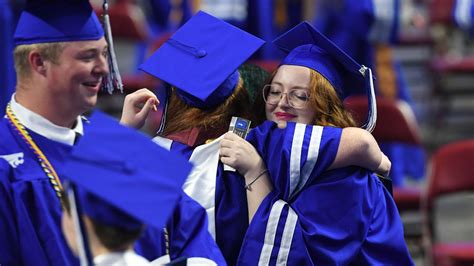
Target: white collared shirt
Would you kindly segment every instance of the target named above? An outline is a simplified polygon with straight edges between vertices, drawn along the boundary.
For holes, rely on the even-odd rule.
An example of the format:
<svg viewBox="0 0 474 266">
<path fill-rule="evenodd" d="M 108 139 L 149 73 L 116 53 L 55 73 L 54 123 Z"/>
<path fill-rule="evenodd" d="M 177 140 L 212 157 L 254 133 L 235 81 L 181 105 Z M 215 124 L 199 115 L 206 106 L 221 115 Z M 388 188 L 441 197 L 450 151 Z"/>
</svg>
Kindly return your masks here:
<svg viewBox="0 0 474 266">
<path fill-rule="evenodd" d="M 74 128 L 68 128 L 56 125 L 47 119 L 36 113 L 30 110 L 18 103 L 15 99 L 15 94 L 12 95 L 11 102 L 11 107 L 14 114 L 21 124 L 34 132 L 54 141 L 69 145 L 73 145 L 75 140 L 76 134 L 83 135 L 83 129 L 82 118 L 79 116 L 76 120 Z"/>
<path fill-rule="evenodd" d="M 99 266 L 141 266 L 150 265 L 150 263 L 144 258 L 136 254 L 134 251 L 129 250 L 125 252 L 115 252 L 101 255 L 94 257 L 94 265 Z"/>
</svg>

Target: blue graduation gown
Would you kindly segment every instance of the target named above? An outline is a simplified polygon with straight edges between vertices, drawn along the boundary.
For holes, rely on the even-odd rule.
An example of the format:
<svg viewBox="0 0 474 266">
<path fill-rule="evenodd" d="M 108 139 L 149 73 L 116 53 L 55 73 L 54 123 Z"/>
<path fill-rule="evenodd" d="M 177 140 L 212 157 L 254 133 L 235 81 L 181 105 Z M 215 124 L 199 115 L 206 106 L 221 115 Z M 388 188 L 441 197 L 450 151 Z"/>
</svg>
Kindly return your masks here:
<svg viewBox="0 0 474 266">
<path fill-rule="evenodd" d="M 166 227 L 168 232 L 169 254 L 172 261 L 182 257 L 190 258 L 191 257 L 202 257 L 207 258 L 215 262 L 219 265 L 225 265 L 225 261 L 219 249 L 207 230 L 208 225 L 206 212 L 199 204 L 184 193 L 179 201 L 178 206 L 174 209 L 173 214 Z M 162 230 L 158 230 L 151 227 L 147 227 L 141 238 L 135 243 L 135 250 L 140 254 L 149 260 L 154 260 L 166 254 L 166 242 L 165 235 Z"/>
<path fill-rule="evenodd" d="M 340 129 L 328 127 L 307 126 L 289 123 L 285 134 L 274 130 L 274 125 L 268 124 L 250 133 L 248 139 L 257 149 L 265 161 L 275 188 L 264 200 L 257 211 L 246 234 L 238 261 L 242 265 L 271 264 L 310 265 L 413 265 L 404 241 L 402 224 L 396 207 L 392 198 L 376 176 L 359 167 L 349 167 L 323 172 L 334 160 L 340 138 Z M 331 141 L 338 145 L 330 145 Z"/>
<path fill-rule="evenodd" d="M 6 118 L 1 118 L 0 123 L 0 155 L 23 153 L 23 158 L 15 168 L 4 159 L 0 165 L 0 230 L 1 234 L 0 241 L 0 265 L 78 265 L 79 262 L 69 249 L 61 231 L 61 208 L 59 200 L 52 187 L 49 180 L 38 163 L 37 158 L 16 131 L 12 129 Z M 71 146 L 56 142 L 30 131 L 29 132 L 36 143 L 43 152 L 55 169 L 60 165 L 71 150 Z"/>
<path fill-rule="evenodd" d="M 208 229 L 221 251 L 228 265 L 235 265 L 243 238 L 248 227 L 248 213 L 244 179 L 236 172 L 228 171 L 224 171 L 223 165 L 219 160 L 218 156 L 219 144 L 219 139 L 207 144 L 195 147 L 191 147 L 177 141 L 172 141 L 166 138 L 156 137 L 154 140 L 164 147 L 174 152 L 178 152 L 189 160 L 194 163 L 195 167 L 191 175 L 184 184 L 184 191 L 200 204 L 207 212 L 209 224 Z"/>
<path fill-rule="evenodd" d="M 185 182 L 184 190 L 204 207 L 208 214 L 211 225 L 208 229 L 214 237 L 226 260 L 229 265 L 236 265 L 239 254 L 248 226 L 248 210 L 244 178 L 235 172 L 225 171 L 223 165 L 218 159 L 219 139 L 207 144 L 192 148 L 181 143 L 164 139 L 159 137 L 155 139 L 164 147 L 182 154 L 195 164 L 194 174 Z M 307 134 L 301 140 L 308 148 L 311 141 L 318 141 L 318 147 L 313 143 L 312 148 L 316 147 L 308 156 L 308 150 L 301 151 L 301 158 L 314 159 L 314 153 L 323 152 L 329 156 L 321 157 L 315 164 L 316 169 L 325 169 L 331 164 L 337 151 L 341 130 L 332 128 L 325 130 L 319 127 L 319 132 L 315 136 L 322 136 L 322 140 L 311 139 L 311 135 Z M 282 144 L 293 141 L 295 127 L 290 126 L 284 130 L 280 130 L 271 122 L 266 122 L 251 132 L 257 132 L 261 127 L 269 128 L 282 136 L 280 145 L 266 147 L 266 143 L 260 143 L 262 149 L 271 156 L 266 160 L 272 160 L 271 153 L 280 154 L 279 147 L 289 147 Z M 289 162 L 282 162 L 277 166 L 281 169 L 290 169 Z M 196 187 L 207 192 L 202 194 L 192 188 Z M 266 130 L 265 134 L 274 134 Z M 199 160 L 204 156 L 207 160 Z M 284 153 L 290 153 L 285 148 Z M 299 187 L 295 183 L 295 189 Z"/>
<path fill-rule="evenodd" d="M 392 164 L 390 175 L 394 187 L 402 187 L 406 185 L 405 183 L 406 177 L 410 177 L 411 179 L 419 181 L 425 177 L 426 169 L 426 155 L 423 147 L 416 145 L 397 142 L 381 142 L 380 147 L 383 153 L 391 160 Z"/>
<path fill-rule="evenodd" d="M 18 134 L 11 127 L 6 118 L 1 118 L 0 125 L 0 156 L 12 154 L 23 153 L 22 163 L 14 167 L 8 163 L 5 157 L 0 158 L 0 233 L 0 265 L 79 265 L 79 261 L 71 252 L 63 236 L 61 226 L 61 218 L 62 212 L 59 200 L 54 192 L 51 184 L 37 161 L 36 157 Z M 223 258 L 208 232 L 204 210 L 195 202 L 184 195 L 179 201 L 169 222 L 170 248 L 172 259 L 182 256 L 191 257 L 204 257 L 213 260 L 220 265 L 223 264 Z M 141 238 L 137 242 L 137 249 L 151 260 L 166 255 L 163 230 L 149 227 Z M 50 140 L 29 130 L 31 136 L 57 171 L 73 147 Z M 84 131 L 87 132 L 88 123 L 84 123 Z"/>
</svg>

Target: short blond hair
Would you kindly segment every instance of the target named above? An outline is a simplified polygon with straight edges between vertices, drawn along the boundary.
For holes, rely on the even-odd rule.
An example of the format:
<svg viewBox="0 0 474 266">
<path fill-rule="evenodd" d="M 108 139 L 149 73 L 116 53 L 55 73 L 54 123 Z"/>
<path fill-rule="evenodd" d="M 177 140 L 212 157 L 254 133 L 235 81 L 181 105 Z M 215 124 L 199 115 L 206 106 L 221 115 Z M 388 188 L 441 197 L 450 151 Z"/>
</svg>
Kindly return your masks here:
<svg viewBox="0 0 474 266">
<path fill-rule="evenodd" d="M 17 46 L 14 50 L 14 54 L 15 70 L 18 78 L 30 78 L 31 72 L 28 60 L 29 53 L 33 50 L 38 50 L 43 59 L 43 60 L 47 60 L 57 64 L 61 53 L 63 50 L 66 43 L 64 42 L 58 42 L 54 43 L 45 43 L 31 44 L 21 45 Z"/>
</svg>

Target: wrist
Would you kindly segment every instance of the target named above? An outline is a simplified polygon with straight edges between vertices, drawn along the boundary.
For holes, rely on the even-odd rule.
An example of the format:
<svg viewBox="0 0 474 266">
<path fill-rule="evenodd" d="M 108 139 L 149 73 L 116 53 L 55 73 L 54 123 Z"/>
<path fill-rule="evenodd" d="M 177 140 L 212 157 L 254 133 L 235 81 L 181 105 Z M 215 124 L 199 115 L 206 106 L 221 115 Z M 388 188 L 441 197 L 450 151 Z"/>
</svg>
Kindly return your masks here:
<svg viewBox="0 0 474 266">
<path fill-rule="evenodd" d="M 263 176 L 266 174 L 267 174 L 268 170 L 266 168 L 263 170 L 256 176 L 250 181 L 246 181 L 245 189 L 249 191 L 252 191 L 252 185 L 256 182 Z"/>
<path fill-rule="evenodd" d="M 243 174 L 244 177 L 247 182 L 249 182 L 252 180 L 263 171 L 266 170 L 266 167 L 262 160 L 259 160 L 257 164 L 249 169 L 246 173 Z"/>
</svg>

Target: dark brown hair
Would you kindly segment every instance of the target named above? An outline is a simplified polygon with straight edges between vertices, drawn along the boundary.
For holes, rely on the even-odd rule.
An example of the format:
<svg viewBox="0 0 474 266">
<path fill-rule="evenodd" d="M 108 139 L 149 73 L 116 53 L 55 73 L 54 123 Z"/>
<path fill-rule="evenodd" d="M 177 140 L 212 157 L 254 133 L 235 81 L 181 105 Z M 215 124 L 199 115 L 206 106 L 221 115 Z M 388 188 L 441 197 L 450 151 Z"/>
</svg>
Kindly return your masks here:
<svg viewBox="0 0 474 266">
<path fill-rule="evenodd" d="M 100 242 L 109 250 L 115 252 L 121 252 L 126 250 L 139 238 L 143 231 L 143 227 L 138 229 L 131 230 L 118 227 L 109 226 L 98 222 L 91 218 L 93 229 Z"/>
</svg>

